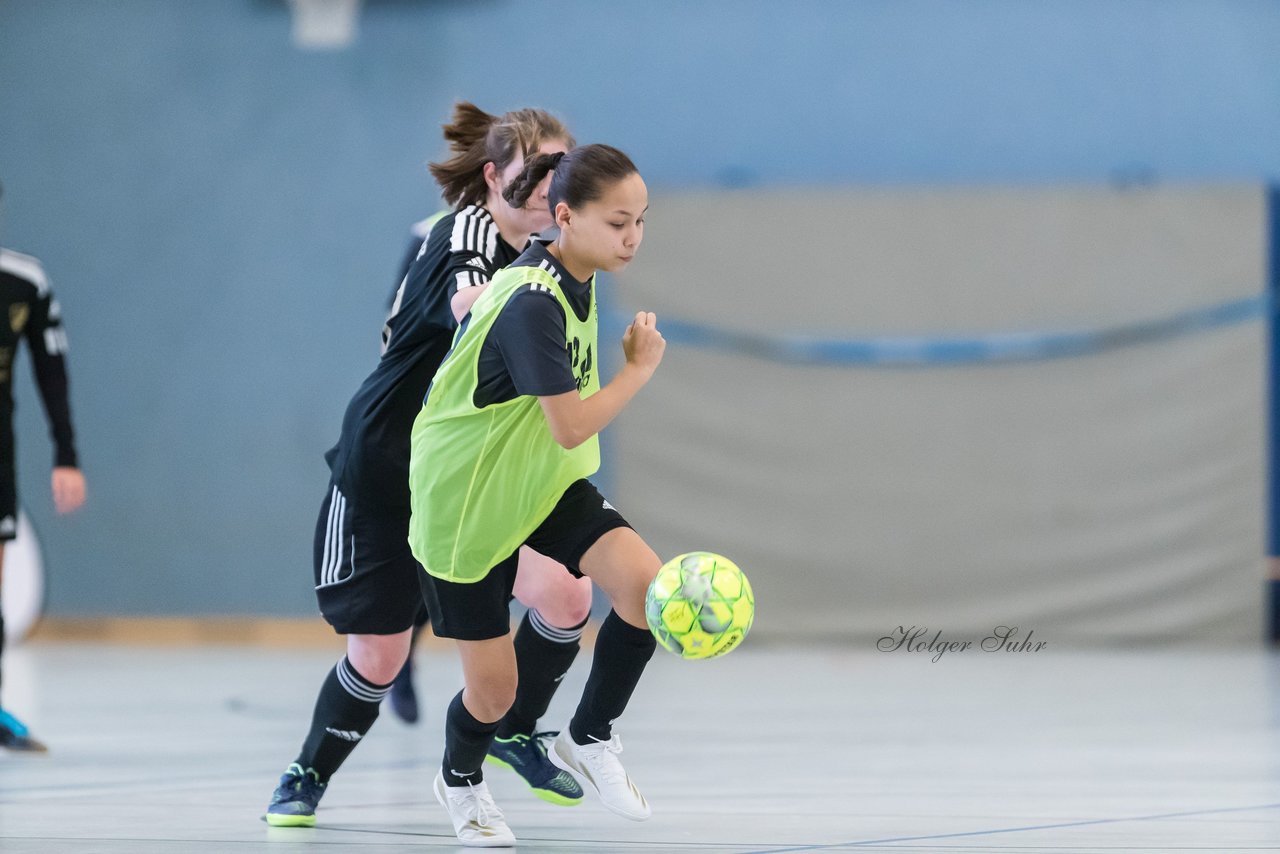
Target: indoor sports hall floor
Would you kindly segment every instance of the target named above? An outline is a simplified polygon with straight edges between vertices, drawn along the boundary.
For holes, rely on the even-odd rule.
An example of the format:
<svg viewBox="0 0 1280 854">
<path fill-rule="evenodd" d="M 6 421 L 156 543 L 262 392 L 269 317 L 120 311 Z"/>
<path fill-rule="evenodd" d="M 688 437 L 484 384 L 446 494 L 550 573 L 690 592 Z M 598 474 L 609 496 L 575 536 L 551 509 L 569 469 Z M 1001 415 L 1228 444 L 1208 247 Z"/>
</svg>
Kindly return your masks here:
<svg viewBox="0 0 1280 854">
<path fill-rule="evenodd" d="M 1261 651 L 1041 651 L 1037 653 L 957 653 L 934 664 L 927 655 L 867 648 L 775 647 L 749 642 L 729 657 L 711 662 L 681 662 L 660 651 L 619 729 L 627 766 L 654 806 L 653 819 L 641 824 L 618 819 L 591 800 L 575 808 L 552 807 L 530 797 L 507 771 L 491 770 L 487 777 L 525 852 L 817 852 L 821 851 L 1134 852 L 1280 850 L 1280 658 Z M 426 693 L 426 720 L 412 728 L 385 714 L 331 785 L 313 829 L 271 829 L 259 819 L 277 777 L 299 746 L 317 685 L 335 657 L 329 649 L 286 650 L 233 646 L 155 647 L 36 641 L 5 654 L 5 699 L 52 747 L 47 757 L 0 754 L 0 852 L 389 852 L 455 849 L 453 833 L 428 787 L 440 754 L 442 713 L 460 678 L 450 649 L 434 644 L 418 652 L 419 687 Z M 588 654 L 575 665 L 546 723 L 558 727 L 583 684 Z"/>
</svg>

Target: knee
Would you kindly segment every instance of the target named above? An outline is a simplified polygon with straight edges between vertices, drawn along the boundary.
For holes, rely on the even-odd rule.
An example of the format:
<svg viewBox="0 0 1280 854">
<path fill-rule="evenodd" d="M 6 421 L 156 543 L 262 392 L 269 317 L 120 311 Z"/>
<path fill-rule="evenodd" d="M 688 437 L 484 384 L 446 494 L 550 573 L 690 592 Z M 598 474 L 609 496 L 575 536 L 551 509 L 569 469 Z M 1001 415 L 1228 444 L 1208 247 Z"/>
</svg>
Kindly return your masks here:
<svg viewBox="0 0 1280 854">
<path fill-rule="evenodd" d="M 350 663 L 361 676 L 376 685 L 386 685 L 394 681 L 409 656 L 408 632 L 394 635 L 348 635 L 347 657 Z"/>
<path fill-rule="evenodd" d="M 590 579 L 568 576 L 563 584 L 556 602 L 558 609 L 557 614 L 560 618 L 559 622 L 553 621 L 554 625 L 561 628 L 569 628 L 577 626 L 584 622 L 590 614 L 593 598 L 593 585 Z"/>
<path fill-rule="evenodd" d="M 479 721 L 488 723 L 501 720 L 514 704 L 517 685 L 513 682 L 509 684 L 488 683 L 479 685 L 467 685 L 464 702 L 471 715 Z"/>
<path fill-rule="evenodd" d="M 546 622 L 557 628 L 569 629 L 579 626 L 586 621 L 590 613 L 593 599 L 593 585 L 588 578 L 577 578 L 565 572 L 562 580 L 558 580 L 555 584 L 546 586 L 537 591 L 538 595 L 529 597 L 535 601 L 524 603 L 531 608 L 535 609 Z"/>
</svg>

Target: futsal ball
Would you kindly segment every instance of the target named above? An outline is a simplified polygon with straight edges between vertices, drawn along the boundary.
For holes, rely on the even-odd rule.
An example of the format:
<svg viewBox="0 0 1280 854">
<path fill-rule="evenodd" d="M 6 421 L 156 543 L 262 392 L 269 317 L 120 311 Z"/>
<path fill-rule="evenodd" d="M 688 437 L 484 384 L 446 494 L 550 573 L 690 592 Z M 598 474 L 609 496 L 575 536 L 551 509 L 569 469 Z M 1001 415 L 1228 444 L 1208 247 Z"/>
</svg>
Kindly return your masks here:
<svg viewBox="0 0 1280 854">
<path fill-rule="evenodd" d="M 754 596 L 746 576 L 732 561 L 720 555 L 707 552 L 692 552 L 675 557 L 662 566 L 647 591 L 645 607 L 648 626 L 661 646 L 672 653 L 686 659 L 702 659 L 724 655 L 739 645 L 751 627 L 754 615 Z"/>
</svg>

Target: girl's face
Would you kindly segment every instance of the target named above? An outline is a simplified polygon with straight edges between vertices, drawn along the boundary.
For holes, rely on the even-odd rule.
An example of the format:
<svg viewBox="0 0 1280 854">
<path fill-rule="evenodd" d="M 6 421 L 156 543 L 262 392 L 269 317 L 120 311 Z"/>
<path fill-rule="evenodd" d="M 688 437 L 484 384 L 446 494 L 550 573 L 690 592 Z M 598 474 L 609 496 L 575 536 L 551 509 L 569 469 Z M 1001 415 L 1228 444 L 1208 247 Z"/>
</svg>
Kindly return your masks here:
<svg viewBox="0 0 1280 854">
<path fill-rule="evenodd" d="M 610 185 L 599 198 L 574 211 L 563 201 L 556 207 L 556 223 L 561 229 L 561 243 L 565 250 L 573 255 L 579 266 L 617 273 L 630 263 L 643 240 L 644 216 L 648 206 L 647 187 L 639 174 L 634 173 Z"/>
<path fill-rule="evenodd" d="M 494 174 L 491 165 L 486 167 L 486 175 L 493 174 L 493 178 L 489 181 L 491 204 L 498 204 L 504 209 L 507 219 L 521 231 L 532 233 L 540 232 L 552 226 L 552 217 L 548 203 L 547 195 L 553 173 L 547 175 L 530 196 L 524 207 L 519 209 L 511 207 L 501 195 L 502 190 L 521 173 L 526 161 L 513 159 L 500 174 Z M 568 151 L 565 140 L 544 140 L 535 154 L 553 154 Z"/>
</svg>

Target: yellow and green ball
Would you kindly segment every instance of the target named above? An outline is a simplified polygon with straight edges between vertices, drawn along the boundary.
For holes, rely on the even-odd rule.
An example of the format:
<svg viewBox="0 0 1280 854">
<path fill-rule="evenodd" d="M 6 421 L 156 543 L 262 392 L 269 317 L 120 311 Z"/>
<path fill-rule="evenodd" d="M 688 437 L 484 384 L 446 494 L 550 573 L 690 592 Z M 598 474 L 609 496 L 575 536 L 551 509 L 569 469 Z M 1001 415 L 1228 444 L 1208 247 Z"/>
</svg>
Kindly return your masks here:
<svg viewBox="0 0 1280 854">
<path fill-rule="evenodd" d="M 687 659 L 703 659 L 726 654 L 739 645 L 751 627 L 754 616 L 754 596 L 746 576 L 737 565 L 723 556 L 708 552 L 692 552 L 677 556 L 662 566 L 647 591 L 645 606 L 648 625 L 660 645 L 674 654 Z"/>
</svg>

